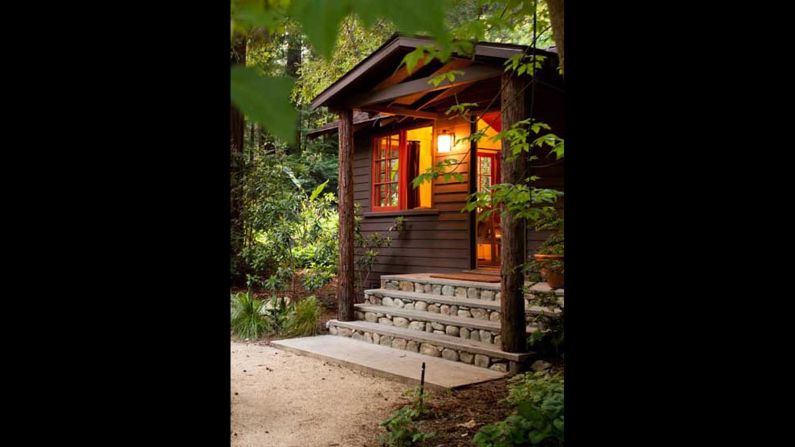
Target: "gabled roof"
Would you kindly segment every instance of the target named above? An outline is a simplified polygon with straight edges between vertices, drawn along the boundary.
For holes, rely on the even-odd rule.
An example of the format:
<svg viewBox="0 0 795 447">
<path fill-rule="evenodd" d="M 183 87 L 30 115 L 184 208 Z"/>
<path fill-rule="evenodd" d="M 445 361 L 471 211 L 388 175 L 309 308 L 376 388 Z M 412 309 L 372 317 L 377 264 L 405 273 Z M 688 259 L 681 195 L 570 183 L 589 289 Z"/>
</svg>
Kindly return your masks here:
<svg viewBox="0 0 795 447">
<path fill-rule="evenodd" d="M 328 87 L 311 102 L 311 109 L 324 106 L 332 106 L 348 95 L 370 89 L 379 81 L 393 72 L 398 67 L 404 56 L 421 45 L 429 45 L 434 43 L 431 38 L 403 36 L 396 33 L 380 47 Z M 480 42 L 475 45 L 473 58 L 482 62 L 491 62 L 500 64 L 504 60 L 528 50 L 528 46 L 503 43 L 485 42 Z M 538 54 L 555 55 L 555 51 L 536 49 Z"/>
</svg>

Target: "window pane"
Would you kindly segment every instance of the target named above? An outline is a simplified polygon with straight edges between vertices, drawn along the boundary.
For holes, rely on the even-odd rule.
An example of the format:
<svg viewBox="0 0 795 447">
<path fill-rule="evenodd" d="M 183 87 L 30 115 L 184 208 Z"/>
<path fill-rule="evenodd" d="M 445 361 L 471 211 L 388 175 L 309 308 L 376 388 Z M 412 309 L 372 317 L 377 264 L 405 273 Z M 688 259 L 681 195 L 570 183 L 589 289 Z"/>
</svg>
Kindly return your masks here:
<svg viewBox="0 0 795 447">
<path fill-rule="evenodd" d="M 399 160 L 397 159 L 393 159 L 392 161 L 391 159 L 390 174 L 390 180 L 388 181 L 394 182 L 398 182 L 399 180 Z"/>
<path fill-rule="evenodd" d="M 390 158 L 398 158 L 399 156 L 399 136 L 395 135 L 390 137 L 390 145 L 391 153 Z"/>
<path fill-rule="evenodd" d="M 398 183 L 390 183 L 389 186 L 387 201 L 387 206 L 396 207 L 398 206 Z"/>
<path fill-rule="evenodd" d="M 385 190 L 386 192 L 387 185 L 377 185 L 376 188 L 376 202 L 377 206 L 386 206 L 386 195 Z"/>
</svg>

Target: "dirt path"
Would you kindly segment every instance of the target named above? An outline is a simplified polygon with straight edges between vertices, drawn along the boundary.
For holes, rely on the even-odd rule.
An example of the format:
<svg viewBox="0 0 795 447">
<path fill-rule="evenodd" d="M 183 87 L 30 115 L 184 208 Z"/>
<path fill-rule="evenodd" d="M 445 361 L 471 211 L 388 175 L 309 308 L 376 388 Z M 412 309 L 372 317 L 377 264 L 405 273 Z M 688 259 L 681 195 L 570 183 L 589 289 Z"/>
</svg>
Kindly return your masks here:
<svg viewBox="0 0 795 447">
<path fill-rule="evenodd" d="M 408 386 L 356 372 L 318 360 L 293 354 L 266 346 L 231 341 L 232 446 L 271 447 L 323 447 L 327 446 L 348 447 L 375 446 L 378 434 L 382 431 L 378 424 L 389 415 L 396 404 L 409 402 L 401 394 Z"/>
</svg>

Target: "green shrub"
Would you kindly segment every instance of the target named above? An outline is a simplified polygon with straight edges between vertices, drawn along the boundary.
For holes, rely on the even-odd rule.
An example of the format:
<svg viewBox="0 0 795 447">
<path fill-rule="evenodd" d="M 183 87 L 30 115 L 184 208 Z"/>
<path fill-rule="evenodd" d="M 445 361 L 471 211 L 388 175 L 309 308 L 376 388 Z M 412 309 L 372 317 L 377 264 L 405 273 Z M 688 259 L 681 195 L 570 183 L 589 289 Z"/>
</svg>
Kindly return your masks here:
<svg viewBox="0 0 795 447">
<path fill-rule="evenodd" d="M 549 374 L 541 372 L 518 375 L 510 380 L 509 397 L 505 400 L 516 407 L 516 412 L 501 422 L 483 426 L 473 439 L 474 444 L 479 447 L 541 446 L 546 447 L 564 446 L 564 380 L 561 374 Z"/>
<path fill-rule="evenodd" d="M 262 302 L 246 292 L 232 295 L 231 325 L 233 333 L 237 336 L 242 338 L 257 339 L 268 331 L 268 324 L 261 314 L 263 306 Z"/>
<path fill-rule="evenodd" d="M 418 431 L 415 421 L 426 415 L 428 412 L 427 408 L 420 396 L 418 387 L 408 390 L 407 394 L 412 396 L 412 402 L 404 406 L 392 413 L 390 417 L 379 424 L 387 430 L 379 437 L 380 445 L 390 447 L 409 447 L 431 438 L 435 434 Z"/>
<path fill-rule="evenodd" d="M 292 336 L 309 336 L 317 334 L 319 322 L 323 309 L 322 305 L 315 296 L 309 296 L 296 303 L 292 309 L 292 313 L 289 318 L 287 328 L 287 333 Z"/>
</svg>

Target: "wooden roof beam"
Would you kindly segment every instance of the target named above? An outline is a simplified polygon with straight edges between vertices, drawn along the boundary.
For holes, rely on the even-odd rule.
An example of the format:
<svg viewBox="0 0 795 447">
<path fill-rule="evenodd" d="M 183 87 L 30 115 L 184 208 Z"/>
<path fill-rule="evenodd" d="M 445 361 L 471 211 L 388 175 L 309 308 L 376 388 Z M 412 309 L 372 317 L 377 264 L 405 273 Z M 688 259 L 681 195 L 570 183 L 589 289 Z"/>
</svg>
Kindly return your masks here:
<svg viewBox="0 0 795 447">
<path fill-rule="evenodd" d="M 366 109 L 379 112 L 384 114 L 395 115 L 399 115 L 424 119 L 439 120 L 443 117 L 437 113 L 418 111 L 409 108 L 399 107 L 392 107 L 386 106 L 372 105 L 365 107 Z"/>
<path fill-rule="evenodd" d="M 352 98 L 347 102 L 346 107 L 364 108 L 369 105 L 392 100 L 401 97 L 415 94 L 447 89 L 453 87 L 499 76 L 503 73 L 502 67 L 497 67 L 485 65 L 473 65 L 465 69 L 463 75 L 456 77 L 451 83 L 448 79 L 443 81 L 435 87 L 428 82 L 435 76 L 430 76 L 411 81 L 405 82 L 388 87 L 378 91 L 372 91 L 363 93 Z"/>
<path fill-rule="evenodd" d="M 472 85 L 472 83 L 469 83 L 450 88 L 441 92 L 441 93 L 430 99 L 423 104 L 418 107 L 417 110 L 420 110 L 446 98 L 454 95 L 461 92 L 466 89 Z"/>
</svg>

